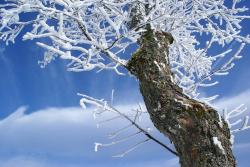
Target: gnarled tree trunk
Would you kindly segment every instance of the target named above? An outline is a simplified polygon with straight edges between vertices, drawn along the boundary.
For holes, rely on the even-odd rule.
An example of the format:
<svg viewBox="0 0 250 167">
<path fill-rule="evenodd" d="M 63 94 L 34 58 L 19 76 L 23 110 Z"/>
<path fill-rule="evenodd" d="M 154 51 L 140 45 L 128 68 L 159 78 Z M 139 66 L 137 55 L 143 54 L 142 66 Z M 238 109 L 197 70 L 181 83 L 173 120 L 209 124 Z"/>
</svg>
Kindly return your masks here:
<svg viewBox="0 0 250 167">
<path fill-rule="evenodd" d="M 190 98 L 183 93 L 181 88 L 174 83 L 172 79 L 173 76 L 170 70 L 170 67 L 166 59 L 169 45 L 174 41 L 170 34 L 162 32 L 154 32 L 148 25 L 147 30 L 142 37 L 140 43 L 140 47 L 127 64 L 127 69 L 138 78 L 141 92 L 151 119 L 157 129 L 171 140 L 174 144 L 180 159 L 180 163 L 182 167 L 232 167 L 236 166 L 236 162 L 232 153 L 230 139 L 230 131 L 226 122 L 222 120 L 220 121 L 217 111 L 211 107 L 205 104 Z"/>
</svg>

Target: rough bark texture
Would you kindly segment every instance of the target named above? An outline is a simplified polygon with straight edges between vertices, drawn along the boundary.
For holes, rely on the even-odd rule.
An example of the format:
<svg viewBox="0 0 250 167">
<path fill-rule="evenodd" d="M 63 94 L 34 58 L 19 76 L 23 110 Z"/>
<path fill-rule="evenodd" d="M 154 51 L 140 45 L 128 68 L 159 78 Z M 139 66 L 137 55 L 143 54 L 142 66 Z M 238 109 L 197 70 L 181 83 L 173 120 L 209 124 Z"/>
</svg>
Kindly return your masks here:
<svg viewBox="0 0 250 167">
<path fill-rule="evenodd" d="M 162 32 L 153 32 L 148 25 L 147 31 L 140 40 L 140 47 L 128 63 L 127 68 L 130 72 L 138 78 L 141 92 L 151 119 L 157 129 L 171 140 L 174 144 L 180 159 L 180 163 L 182 167 L 232 167 L 236 166 L 236 162 L 232 153 L 230 139 L 230 132 L 228 126 L 224 121 L 220 122 L 220 120 L 216 110 L 205 104 L 190 98 L 183 93 L 181 88 L 173 83 L 172 76 L 169 65 L 166 59 L 168 53 L 167 48 L 174 41 L 170 34 Z M 221 143 L 223 150 L 213 141 L 213 137 L 217 137 Z"/>
</svg>

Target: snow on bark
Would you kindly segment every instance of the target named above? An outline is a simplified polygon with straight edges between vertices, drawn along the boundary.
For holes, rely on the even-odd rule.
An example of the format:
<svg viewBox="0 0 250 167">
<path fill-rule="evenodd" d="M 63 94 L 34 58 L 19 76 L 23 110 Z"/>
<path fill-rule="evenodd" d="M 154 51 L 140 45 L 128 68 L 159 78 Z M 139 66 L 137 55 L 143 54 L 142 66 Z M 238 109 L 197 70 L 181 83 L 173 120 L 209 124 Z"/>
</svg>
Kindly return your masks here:
<svg viewBox="0 0 250 167">
<path fill-rule="evenodd" d="M 225 153 L 224 147 L 223 149 L 221 142 L 218 140 L 218 137 L 213 137 L 213 142 L 217 147 L 218 145 L 218 147 L 222 152 L 224 155 Z"/>
</svg>

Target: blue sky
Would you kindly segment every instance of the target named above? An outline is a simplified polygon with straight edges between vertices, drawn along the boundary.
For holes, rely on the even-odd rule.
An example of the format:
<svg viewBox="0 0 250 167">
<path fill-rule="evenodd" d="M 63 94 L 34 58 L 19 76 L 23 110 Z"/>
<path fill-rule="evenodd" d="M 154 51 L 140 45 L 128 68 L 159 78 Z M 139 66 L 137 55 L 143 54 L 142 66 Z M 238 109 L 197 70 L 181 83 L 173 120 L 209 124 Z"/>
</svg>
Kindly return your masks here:
<svg viewBox="0 0 250 167">
<path fill-rule="evenodd" d="M 94 141 L 103 142 L 107 141 L 106 134 L 118 125 L 114 123 L 97 129 L 91 114 L 91 109 L 84 111 L 79 108 L 79 98 L 76 94 L 79 92 L 99 98 L 109 99 L 113 88 L 115 91 L 115 102 L 124 112 L 142 100 L 138 90 L 138 84 L 135 79 L 129 76 L 119 76 L 110 71 L 105 71 L 98 73 L 92 72 L 74 73 L 66 71 L 66 62 L 59 60 L 53 62 L 43 69 L 38 65 L 38 61 L 42 59 L 43 54 L 43 50 L 39 48 L 31 41 L 22 42 L 19 38 L 14 45 L 5 46 L 5 43 L 0 43 L 0 74 L 1 78 L 0 85 L 0 167 L 21 167 L 19 166 L 31 167 L 107 167 L 117 166 L 124 167 L 152 167 L 163 166 L 174 167 L 178 166 L 178 159 L 154 143 L 148 143 L 137 150 L 131 153 L 122 159 L 111 158 L 112 155 L 127 148 L 125 144 L 110 148 L 105 148 L 95 154 L 94 149 Z M 204 94 L 219 94 L 220 98 L 214 104 L 220 108 L 226 107 L 232 108 L 244 102 L 248 108 L 248 115 L 250 110 L 250 46 L 247 46 L 242 54 L 244 57 L 236 62 L 236 67 L 231 70 L 230 75 L 218 78 L 221 83 L 214 87 L 202 90 Z M 234 152 L 240 167 L 249 167 L 248 159 L 250 152 L 250 130 L 236 134 L 236 142 L 234 146 Z M 250 23 L 248 20 L 244 24 L 243 34 L 250 34 Z M 164 138 L 154 130 L 155 135 L 164 140 Z M 146 125 L 151 125 L 149 120 L 145 119 Z"/>
</svg>

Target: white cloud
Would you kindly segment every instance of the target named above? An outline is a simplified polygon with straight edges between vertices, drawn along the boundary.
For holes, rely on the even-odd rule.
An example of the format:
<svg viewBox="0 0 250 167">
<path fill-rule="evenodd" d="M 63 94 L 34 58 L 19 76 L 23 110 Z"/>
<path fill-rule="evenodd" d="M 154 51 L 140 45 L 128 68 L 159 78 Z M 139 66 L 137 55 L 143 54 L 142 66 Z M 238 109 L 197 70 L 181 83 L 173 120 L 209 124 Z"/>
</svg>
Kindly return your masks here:
<svg viewBox="0 0 250 167">
<path fill-rule="evenodd" d="M 26 157 L 18 156 L 20 157 L 15 157 L 7 160 L 4 162 L 1 161 L 1 157 L 0 159 L 0 163 L 1 167 L 84 167 L 104 167 L 108 166 L 111 167 L 110 164 L 105 164 L 105 162 L 104 162 L 97 164 L 86 164 L 84 165 L 75 163 L 75 164 L 66 164 L 58 162 L 53 162 L 42 159 L 39 159 L 30 157 Z M 158 167 L 162 166 L 173 167 L 179 167 L 179 162 L 178 158 L 171 158 L 173 159 L 165 160 L 160 160 L 156 161 L 150 160 L 143 160 L 139 162 L 135 163 L 131 162 L 127 162 L 124 164 L 113 164 L 112 167 Z"/>
<path fill-rule="evenodd" d="M 0 131 L 1 135 L 0 142 L 0 153 L 4 153 L 15 152 L 18 154 L 31 154 L 29 153 L 42 154 L 68 156 L 72 155 L 73 156 L 84 154 L 90 151 L 85 151 L 92 148 L 83 148 L 86 147 L 85 142 L 89 142 L 86 144 L 90 144 L 90 136 L 94 134 L 95 125 L 91 116 L 90 112 L 84 112 L 79 108 L 50 108 L 45 110 L 41 110 L 30 114 L 24 114 L 25 108 L 26 107 L 22 107 L 5 119 L 0 122 Z M 86 129 L 92 129 L 94 130 L 86 133 Z"/>
<path fill-rule="evenodd" d="M 3 163 L 0 158 L 0 163 L 1 167 L 21 167 L 19 166 L 28 167 L 45 167 L 47 166 L 52 167 L 52 165 L 45 162 L 40 161 L 25 157 L 13 157 L 15 158 L 11 158 L 4 161 Z"/>
<path fill-rule="evenodd" d="M 94 142 L 110 142 L 105 136 L 112 131 L 112 129 L 121 127 L 124 124 L 119 120 L 110 124 L 103 125 L 103 128 L 97 129 L 90 110 L 86 111 L 79 108 L 50 108 L 26 114 L 27 107 L 20 107 L 19 109 L 6 118 L 0 121 L 0 167 L 15 167 L 19 166 L 32 167 L 81 167 L 79 166 L 96 167 L 111 166 L 114 159 L 110 157 L 127 149 L 129 145 L 123 144 L 110 148 L 102 148 L 100 152 L 96 153 L 94 151 Z M 152 142 L 146 146 L 148 147 L 141 148 L 131 153 L 123 160 L 115 160 L 118 162 L 122 162 L 126 161 L 127 162 L 118 166 L 125 167 L 127 163 L 129 167 L 145 166 L 145 162 L 144 157 L 153 154 L 151 157 L 153 157 L 155 161 L 147 160 L 146 161 L 149 166 L 162 166 L 165 162 L 166 151 Z M 128 111 L 134 106 L 120 106 L 119 108 L 124 111 Z M 125 133 L 135 132 L 132 129 Z M 135 145 L 134 141 L 128 143 Z M 171 158 L 171 154 L 169 152 L 169 158 Z M 144 125 L 149 125 L 148 123 L 144 123 Z M 133 161 L 135 158 L 136 162 Z"/>
<path fill-rule="evenodd" d="M 237 95 L 229 97 L 219 99 L 214 105 L 220 109 L 225 109 L 223 108 L 232 109 L 242 104 L 245 104 L 250 110 L 250 90 L 247 90 Z"/>
<path fill-rule="evenodd" d="M 117 167 L 159 167 L 163 166 L 170 167 L 179 167 L 179 159 L 177 158 L 170 158 L 172 159 L 163 160 L 165 159 L 155 160 L 149 160 L 145 159 L 139 162 L 135 163 L 129 163 L 125 165 L 121 165 Z"/>
<path fill-rule="evenodd" d="M 29 114 L 25 114 L 26 108 L 22 107 L 8 117 L 0 121 L 0 167 L 17 167 L 21 166 L 30 167 L 78 167 L 82 166 L 93 167 L 109 166 L 130 167 L 154 167 L 161 166 L 178 167 L 178 159 L 174 158 L 167 160 L 165 154 L 166 152 L 159 147 L 151 143 L 146 145 L 147 147 L 139 149 L 125 157 L 125 160 L 114 160 L 110 157 L 116 153 L 127 149 L 126 145 L 121 145 L 114 148 L 103 148 L 100 152 L 96 153 L 93 151 L 94 141 L 107 143 L 108 141 L 105 137 L 114 127 L 117 128 L 121 124 L 120 120 L 109 125 L 104 125 L 104 127 L 99 129 L 96 128 L 96 124 L 93 119 L 92 114 L 89 110 L 85 111 L 79 108 L 50 108 L 33 112 Z M 220 99 L 215 105 L 220 108 L 233 108 L 238 105 L 244 103 L 250 108 L 250 89 L 236 96 Z M 249 143 L 240 143 L 235 145 L 234 149 L 237 151 L 242 149 L 249 148 Z M 119 108 L 124 111 L 128 111 L 135 106 L 120 106 Z M 151 125 L 147 120 L 143 125 Z M 144 158 L 150 155 L 155 157 L 148 158 Z M 168 158 L 172 158 L 171 154 L 169 154 Z M 118 165 L 114 162 L 117 162 L 121 165 Z"/>
<path fill-rule="evenodd" d="M 248 143 L 241 143 L 234 145 L 233 149 L 234 148 L 236 150 L 245 150 L 243 149 L 247 150 L 245 149 L 249 150 L 250 148 L 250 142 Z"/>
</svg>

